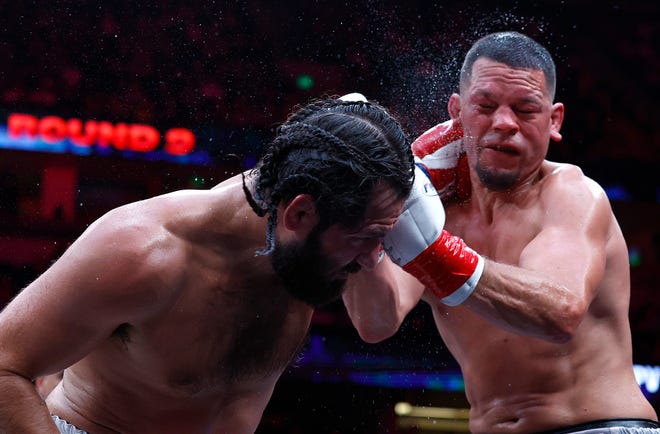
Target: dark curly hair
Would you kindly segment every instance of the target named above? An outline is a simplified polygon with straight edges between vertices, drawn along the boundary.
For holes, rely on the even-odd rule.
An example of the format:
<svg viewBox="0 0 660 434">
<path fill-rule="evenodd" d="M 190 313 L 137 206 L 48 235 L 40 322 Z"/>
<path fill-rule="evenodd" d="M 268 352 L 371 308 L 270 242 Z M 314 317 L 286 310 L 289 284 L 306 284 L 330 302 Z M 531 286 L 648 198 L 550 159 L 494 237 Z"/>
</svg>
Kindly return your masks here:
<svg viewBox="0 0 660 434">
<path fill-rule="evenodd" d="M 316 101 L 298 109 L 277 129 L 275 137 L 251 173 L 255 180 L 253 193 L 249 189 L 243 176 L 243 188 L 248 202 L 258 216 L 268 216 L 267 246 L 257 254 L 269 254 L 275 246 L 274 232 L 277 222 L 277 208 L 280 203 L 286 203 L 300 194 L 310 194 L 314 199 L 320 216 L 319 231 L 337 223 L 354 228 L 362 222 L 370 196 L 379 181 L 383 181 L 403 199 L 409 194 L 414 176 L 414 165 L 409 138 L 399 123 L 385 108 L 374 102 L 358 101 L 346 101 L 333 97 Z"/>
</svg>

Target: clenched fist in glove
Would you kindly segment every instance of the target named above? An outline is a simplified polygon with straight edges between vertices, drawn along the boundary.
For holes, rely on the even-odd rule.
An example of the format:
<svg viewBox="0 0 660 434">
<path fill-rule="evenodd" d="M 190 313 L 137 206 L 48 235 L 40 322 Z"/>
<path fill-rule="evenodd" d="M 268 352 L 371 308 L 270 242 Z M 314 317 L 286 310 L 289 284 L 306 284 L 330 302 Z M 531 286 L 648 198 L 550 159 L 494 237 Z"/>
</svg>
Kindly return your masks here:
<svg viewBox="0 0 660 434">
<path fill-rule="evenodd" d="M 443 201 L 457 200 L 461 201 L 468 198 L 471 192 L 471 188 L 467 160 L 462 143 L 463 131 L 459 122 L 454 120 L 448 120 L 437 125 L 426 131 L 415 140 L 412 145 L 413 154 L 418 158 L 425 167 L 433 184 Z"/>
<path fill-rule="evenodd" d="M 484 259 L 466 245 L 462 239 L 452 235 L 443 229 L 445 221 L 445 212 L 439 196 L 422 165 L 418 163 L 415 170 L 415 178 L 411 193 L 404 205 L 404 209 L 393 229 L 383 238 L 382 246 L 392 261 L 403 268 L 407 272 L 415 277 L 446 304 L 452 306 L 458 305 L 468 298 L 474 290 L 481 276 L 484 266 Z"/>
</svg>

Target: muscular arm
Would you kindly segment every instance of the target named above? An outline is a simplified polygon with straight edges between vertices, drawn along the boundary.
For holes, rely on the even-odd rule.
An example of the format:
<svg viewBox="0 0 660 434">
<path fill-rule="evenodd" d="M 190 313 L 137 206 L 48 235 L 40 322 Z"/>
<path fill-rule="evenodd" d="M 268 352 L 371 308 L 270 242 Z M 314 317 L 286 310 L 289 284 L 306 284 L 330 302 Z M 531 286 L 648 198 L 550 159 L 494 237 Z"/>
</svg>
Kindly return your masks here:
<svg viewBox="0 0 660 434">
<path fill-rule="evenodd" d="M 389 258 L 384 257 L 382 262 L 372 271 L 363 270 L 349 278 L 346 290 L 343 295 L 343 300 L 352 322 L 363 340 L 370 343 L 375 343 L 388 338 L 395 334 L 408 313 L 417 305 L 425 288 L 413 277 L 392 263 Z"/>
<path fill-rule="evenodd" d="M 63 255 L 57 262 L 19 294 L 0 314 L 0 421 L 0 432 L 19 433 L 57 433 L 48 411 L 31 382 L 35 377 L 60 371 L 83 357 L 111 335 L 119 324 L 137 321 L 162 303 L 154 281 L 154 263 L 162 259 L 163 250 L 143 244 L 145 229 L 133 224 L 134 214 L 114 211 L 89 228 Z"/>
<path fill-rule="evenodd" d="M 560 343 L 570 340 L 581 322 L 604 277 L 605 271 L 607 244 L 613 217 L 609 203 L 603 191 L 591 181 L 585 178 L 576 169 L 556 177 L 541 195 L 543 214 L 542 229 L 522 250 L 517 265 L 509 265 L 488 260 L 482 277 L 476 290 L 464 305 L 489 320 L 511 331 Z"/>
</svg>

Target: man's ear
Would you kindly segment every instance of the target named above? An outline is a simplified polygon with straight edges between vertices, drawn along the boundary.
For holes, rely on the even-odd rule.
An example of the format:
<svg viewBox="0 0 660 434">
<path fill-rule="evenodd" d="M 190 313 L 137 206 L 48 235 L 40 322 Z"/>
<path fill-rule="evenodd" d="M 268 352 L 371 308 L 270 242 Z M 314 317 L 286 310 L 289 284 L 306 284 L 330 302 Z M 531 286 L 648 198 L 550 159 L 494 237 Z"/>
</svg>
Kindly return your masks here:
<svg viewBox="0 0 660 434">
<path fill-rule="evenodd" d="M 457 120 L 460 116 L 461 107 L 461 103 L 460 94 L 455 93 L 450 96 L 448 103 L 448 112 L 452 120 Z"/>
<path fill-rule="evenodd" d="M 552 105 L 551 114 L 551 125 L 550 136 L 551 140 L 557 142 L 561 141 L 562 137 L 560 130 L 563 123 L 564 115 L 564 105 L 561 103 L 556 103 Z"/>
<path fill-rule="evenodd" d="M 308 194 L 299 194 L 285 206 L 282 212 L 282 221 L 286 229 L 300 233 L 305 236 L 317 225 L 319 218 L 317 207 L 312 196 Z"/>
</svg>

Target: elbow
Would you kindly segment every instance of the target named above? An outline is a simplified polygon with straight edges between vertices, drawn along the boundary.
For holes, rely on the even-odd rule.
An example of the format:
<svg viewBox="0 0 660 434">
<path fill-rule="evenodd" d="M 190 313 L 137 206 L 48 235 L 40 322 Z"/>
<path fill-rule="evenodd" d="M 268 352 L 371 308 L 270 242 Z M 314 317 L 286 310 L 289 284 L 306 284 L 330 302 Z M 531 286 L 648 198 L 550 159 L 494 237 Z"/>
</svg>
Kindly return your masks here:
<svg viewBox="0 0 660 434">
<path fill-rule="evenodd" d="M 393 335 L 377 334 L 360 334 L 361 339 L 365 342 L 369 344 L 376 344 L 381 342 L 387 339 Z"/>
<path fill-rule="evenodd" d="M 562 344 L 568 343 L 574 338 L 583 319 L 587 308 L 583 300 L 571 300 L 557 306 L 556 314 L 552 320 L 547 335 L 547 340 L 553 343 Z"/>
<path fill-rule="evenodd" d="M 360 337 L 364 342 L 371 344 L 375 344 L 383 341 L 391 337 L 395 334 L 398 329 L 398 327 L 394 325 L 389 325 L 380 323 L 382 324 L 372 324 L 368 326 L 356 326 L 357 330 Z"/>
</svg>

